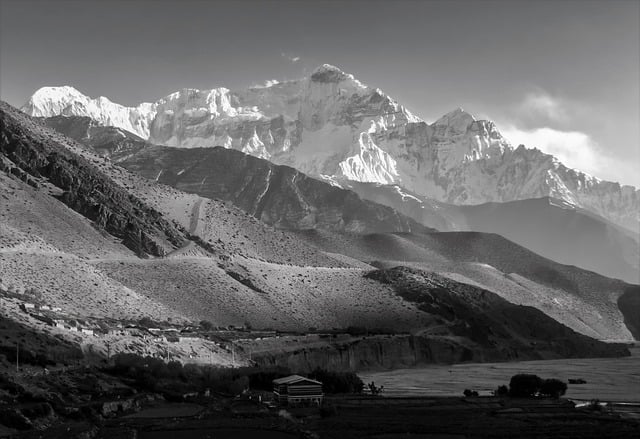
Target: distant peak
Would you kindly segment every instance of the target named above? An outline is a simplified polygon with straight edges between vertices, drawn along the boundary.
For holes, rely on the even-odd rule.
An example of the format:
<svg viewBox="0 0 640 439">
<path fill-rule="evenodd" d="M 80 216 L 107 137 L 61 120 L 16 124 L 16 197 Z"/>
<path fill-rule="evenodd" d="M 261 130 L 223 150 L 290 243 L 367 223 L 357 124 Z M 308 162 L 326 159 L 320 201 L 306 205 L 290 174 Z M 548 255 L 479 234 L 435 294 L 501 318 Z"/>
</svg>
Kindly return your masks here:
<svg viewBox="0 0 640 439">
<path fill-rule="evenodd" d="M 448 126 L 453 128 L 457 131 L 463 131 L 476 120 L 474 116 L 460 107 L 457 108 L 449 112 L 437 120 L 433 125 L 440 126 Z"/>
<path fill-rule="evenodd" d="M 314 70 L 311 76 L 311 80 L 315 82 L 322 82 L 326 83 L 333 82 L 335 83 L 343 81 L 347 79 L 353 79 L 353 76 L 347 74 L 343 71 L 337 67 L 329 64 L 323 64 Z"/>
<path fill-rule="evenodd" d="M 32 99 L 58 99 L 62 97 L 71 97 L 84 96 L 83 94 L 73 87 L 69 86 L 46 86 L 39 89 L 33 94 Z"/>
<path fill-rule="evenodd" d="M 475 117 L 470 113 L 466 111 L 461 107 L 458 107 L 453 110 L 447 113 L 435 122 L 437 126 L 443 124 L 445 125 L 450 124 L 451 121 L 463 120 L 476 121 Z"/>
<path fill-rule="evenodd" d="M 333 65 L 325 63 L 318 67 L 314 70 L 314 73 L 333 72 L 344 73 L 341 69 Z"/>
</svg>

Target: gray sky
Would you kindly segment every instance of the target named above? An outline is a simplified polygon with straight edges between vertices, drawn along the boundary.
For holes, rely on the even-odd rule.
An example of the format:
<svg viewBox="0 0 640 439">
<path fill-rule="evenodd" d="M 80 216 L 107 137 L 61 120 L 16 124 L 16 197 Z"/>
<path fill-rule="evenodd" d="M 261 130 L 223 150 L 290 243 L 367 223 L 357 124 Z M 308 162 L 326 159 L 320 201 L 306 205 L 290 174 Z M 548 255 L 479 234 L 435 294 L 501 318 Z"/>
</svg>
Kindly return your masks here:
<svg viewBox="0 0 640 439">
<path fill-rule="evenodd" d="M 47 85 L 71 85 L 90 96 L 104 95 L 125 106 L 155 100 L 183 87 L 208 88 L 219 86 L 239 88 L 273 79 L 298 79 L 323 62 L 336 65 L 366 83 L 380 88 L 429 122 L 459 105 L 481 118 L 491 118 L 514 144 L 524 143 L 558 155 L 567 164 L 606 179 L 640 186 L 640 0 L 474 1 L 230 1 L 56 1 L 0 0 L 0 98 L 20 107 L 37 88 Z"/>
</svg>

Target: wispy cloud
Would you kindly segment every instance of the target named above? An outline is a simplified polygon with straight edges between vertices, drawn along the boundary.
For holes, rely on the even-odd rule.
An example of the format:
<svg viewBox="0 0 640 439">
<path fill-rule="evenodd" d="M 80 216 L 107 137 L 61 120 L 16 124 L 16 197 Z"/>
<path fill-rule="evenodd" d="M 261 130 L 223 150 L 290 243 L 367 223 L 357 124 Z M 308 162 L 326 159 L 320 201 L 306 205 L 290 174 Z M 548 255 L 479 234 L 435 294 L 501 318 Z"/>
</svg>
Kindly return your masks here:
<svg viewBox="0 0 640 439">
<path fill-rule="evenodd" d="M 281 82 L 275 79 L 270 79 L 272 80 L 267 80 L 262 83 L 259 83 L 251 85 L 250 88 L 267 88 L 271 87 L 280 83 Z"/>
<path fill-rule="evenodd" d="M 568 101 L 551 95 L 541 90 L 531 92 L 527 93 L 522 101 L 516 108 L 516 113 L 518 117 L 528 119 L 529 122 L 548 123 L 565 123 L 569 122 L 571 113 L 569 109 L 571 105 Z"/>
<path fill-rule="evenodd" d="M 597 142 L 586 133 L 578 131 L 566 131 L 558 130 L 548 127 L 542 127 L 530 130 L 518 128 L 514 126 L 505 126 L 501 128 L 502 134 L 514 145 L 524 144 L 528 148 L 536 147 L 546 153 L 553 155 L 566 166 L 577 169 L 591 175 L 602 179 L 640 186 L 640 179 L 637 174 L 637 170 L 634 162 L 629 160 L 625 161 L 607 154 Z"/>
<path fill-rule="evenodd" d="M 289 53 L 281 52 L 281 56 L 289 61 L 294 64 L 300 61 L 302 57 L 295 55 Z"/>
<path fill-rule="evenodd" d="M 497 124 L 502 134 L 515 146 L 523 144 L 528 148 L 537 148 L 556 157 L 563 164 L 602 179 L 640 186 L 640 177 L 637 172 L 637 161 L 640 157 L 633 157 L 616 153 L 612 145 L 601 145 L 602 137 L 596 137 L 597 131 L 588 129 L 603 118 L 597 109 L 582 102 L 552 94 L 540 88 L 532 88 L 511 105 L 497 110 L 498 116 Z"/>
</svg>

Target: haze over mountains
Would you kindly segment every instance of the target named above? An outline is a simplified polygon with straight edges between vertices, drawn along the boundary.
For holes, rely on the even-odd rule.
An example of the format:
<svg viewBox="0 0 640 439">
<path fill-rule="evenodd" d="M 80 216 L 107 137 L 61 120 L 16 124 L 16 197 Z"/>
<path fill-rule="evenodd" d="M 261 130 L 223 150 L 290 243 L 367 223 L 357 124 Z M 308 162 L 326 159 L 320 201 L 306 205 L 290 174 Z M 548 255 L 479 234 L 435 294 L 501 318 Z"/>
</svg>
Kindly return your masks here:
<svg viewBox="0 0 640 439">
<path fill-rule="evenodd" d="M 184 89 L 157 101 L 130 108 L 113 103 L 106 98 L 90 99 L 71 87 L 46 87 L 37 91 L 22 109 L 30 115 L 44 117 L 59 115 L 88 116 L 103 125 L 113 126 L 129 131 L 154 144 L 181 147 L 212 147 L 218 145 L 239 150 L 277 163 L 291 166 L 308 175 L 329 179 L 338 183 L 347 180 L 398 185 L 419 195 L 454 204 L 480 204 L 486 202 L 503 202 L 548 196 L 591 211 L 637 233 L 639 225 L 639 193 L 635 188 L 601 180 L 564 166 L 551 156 L 536 149 L 514 148 L 491 121 L 479 120 L 461 109 L 456 109 L 429 125 L 380 90 L 364 85 L 352 75 L 326 64 L 313 71 L 309 78 L 235 91 L 222 88 L 207 90 Z"/>
</svg>

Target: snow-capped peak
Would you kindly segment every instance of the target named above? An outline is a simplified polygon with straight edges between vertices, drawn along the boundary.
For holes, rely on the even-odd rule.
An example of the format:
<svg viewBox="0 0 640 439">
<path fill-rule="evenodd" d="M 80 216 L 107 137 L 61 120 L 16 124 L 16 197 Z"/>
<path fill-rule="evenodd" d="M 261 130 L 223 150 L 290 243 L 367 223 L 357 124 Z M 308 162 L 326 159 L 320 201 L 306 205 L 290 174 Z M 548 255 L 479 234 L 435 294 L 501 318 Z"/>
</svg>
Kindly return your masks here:
<svg viewBox="0 0 640 439">
<path fill-rule="evenodd" d="M 72 101 L 77 100 L 82 100 L 86 98 L 83 94 L 73 87 L 69 86 L 54 86 L 50 87 L 42 87 L 34 93 L 25 106 L 30 114 L 37 117 L 49 116 L 52 113 L 57 113 Z"/>
<path fill-rule="evenodd" d="M 439 118 L 433 125 L 440 126 L 447 126 L 452 127 L 455 131 L 462 132 L 466 131 L 467 127 L 472 124 L 476 120 L 474 116 L 460 107 L 458 107 Z"/>
</svg>

